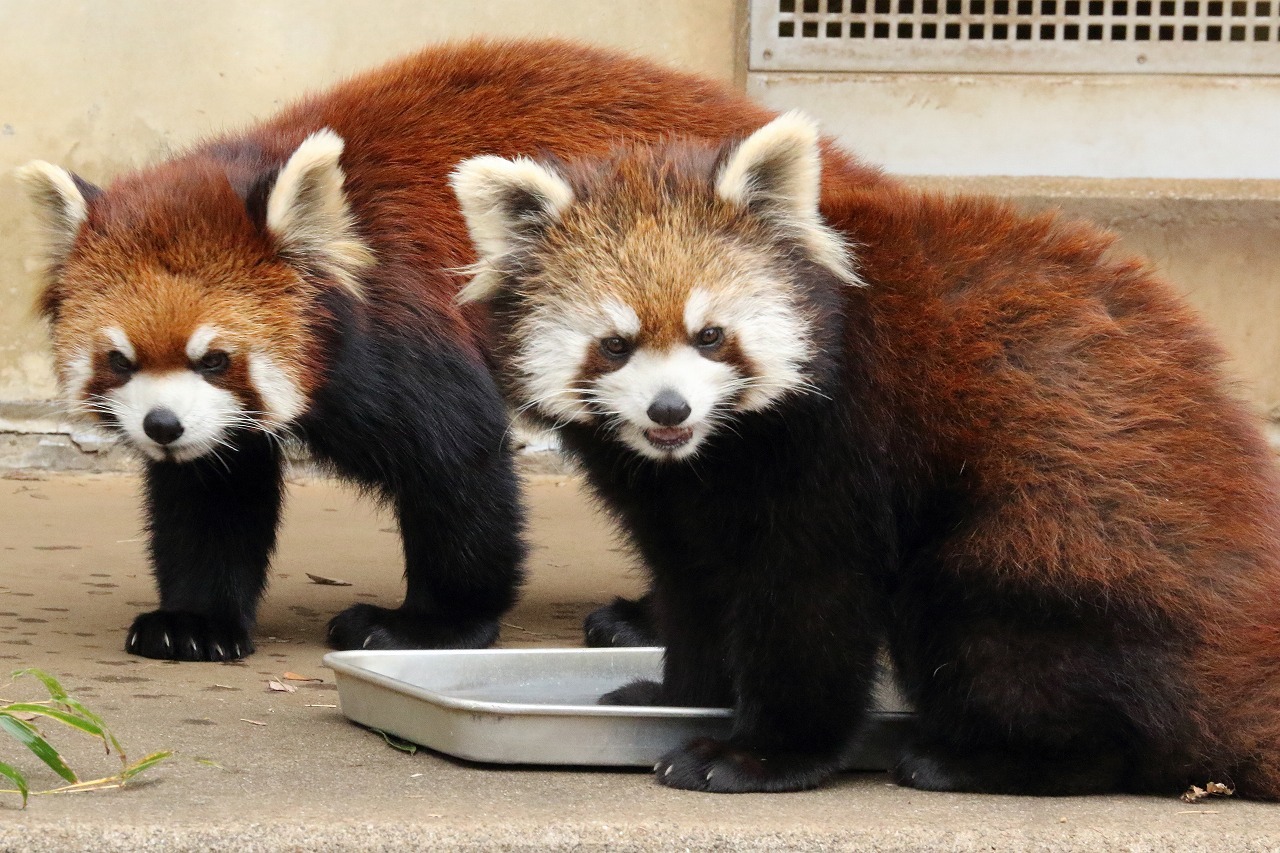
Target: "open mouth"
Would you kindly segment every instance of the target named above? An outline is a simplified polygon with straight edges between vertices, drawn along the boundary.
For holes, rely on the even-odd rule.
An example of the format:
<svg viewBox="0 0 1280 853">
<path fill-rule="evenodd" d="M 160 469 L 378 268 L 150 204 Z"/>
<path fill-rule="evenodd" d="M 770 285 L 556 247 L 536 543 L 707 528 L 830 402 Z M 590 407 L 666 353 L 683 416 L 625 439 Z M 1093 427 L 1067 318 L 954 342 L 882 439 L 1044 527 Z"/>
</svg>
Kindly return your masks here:
<svg viewBox="0 0 1280 853">
<path fill-rule="evenodd" d="M 687 444 L 693 436 L 693 427 L 658 427 L 644 430 L 645 438 L 655 447 L 662 450 L 675 450 Z"/>
</svg>

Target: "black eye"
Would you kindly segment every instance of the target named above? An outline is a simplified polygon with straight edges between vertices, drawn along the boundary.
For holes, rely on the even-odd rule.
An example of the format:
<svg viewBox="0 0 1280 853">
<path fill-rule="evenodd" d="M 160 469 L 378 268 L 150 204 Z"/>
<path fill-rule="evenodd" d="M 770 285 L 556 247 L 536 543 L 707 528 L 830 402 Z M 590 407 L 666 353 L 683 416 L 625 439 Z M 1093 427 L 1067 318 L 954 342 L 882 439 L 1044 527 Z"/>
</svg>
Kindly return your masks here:
<svg viewBox="0 0 1280 853">
<path fill-rule="evenodd" d="M 696 340 L 699 347 L 706 348 L 713 348 L 718 346 L 723 343 L 724 337 L 723 330 L 719 327 L 707 327 L 698 333 Z"/>
<path fill-rule="evenodd" d="M 226 352 L 220 351 L 210 351 L 201 358 L 198 363 L 198 368 L 200 372 L 208 374 L 219 374 L 225 372 L 229 366 L 229 356 Z"/>
<path fill-rule="evenodd" d="M 602 340 L 600 345 L 602 350 L 608 357 L 617 359 L 627 356 L 632 350 L 631 344 L 624 338 L 617 336 L 612 336 Z"/>
<path fill-rule="evenodd" d="M 119 375 L 128 375 L 134 372 L 135 366 L 130 359 L 118 350 L 113 350 L 108 353 L 108 360 L 110 368 L 113 372 Z"/>
</svg>

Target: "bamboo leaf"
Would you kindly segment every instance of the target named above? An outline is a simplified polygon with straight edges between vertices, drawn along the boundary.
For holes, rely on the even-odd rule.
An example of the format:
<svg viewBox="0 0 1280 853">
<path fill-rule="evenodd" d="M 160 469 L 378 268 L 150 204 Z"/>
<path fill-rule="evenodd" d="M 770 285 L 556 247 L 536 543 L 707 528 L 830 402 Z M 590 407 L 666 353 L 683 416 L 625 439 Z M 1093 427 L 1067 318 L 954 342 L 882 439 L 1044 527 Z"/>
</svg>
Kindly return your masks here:
<svg viewBox="0 0 1280 853">
<path fill-rule="evenodd" d="M 172 751 L 160 751 L 148 755 L 127 767 L 119 774 L 122 782 L 127 782 L 142 773 L 164 760 L 172 756 Z"/>
<path fill-rule="evenodd" d="M 13 671 L 10 677 L 16 680 L 21 677 L 30 676 L 38 679 L 44 684 L 52 699 L 60 702 L 67 698 L 67 693 L 58 680 L 51 675 L 37 668 L 28 668 Z"/>
<path fill-rule="evenodd" d="M 27 805 L 29 794 L 29 788 L 25 779 L 21 773 L 14 768 L 7 764 L 0 762 L 0 775 L 10 779 L 17 787 L 17 791 L 22 796 L 23 808 Z"/>
<path fill-rule="evenodd" d="M 127 763 L 127 758 L 122 746 L 100 716 L 91 711 L 80 702 L 69 696 L 65 696 L 55 701 L 77 714 L 89 722 L 98 726 L 102 731 L 102 735 L 108 754 L 113 746 L 122 763 Z"/>
<path fill-rule="evenodd" d="M 46 741 L 33 726 L 6 712 L 0 710 L 0 727 L 21 743 L 66 781 L 73 783 L 79 782 L 77 776 L 65 762 L 55 748 Z"/>
<path fill-rule="evenodd" d="M 39 715 L 62 723 L 96 737 L 105 739 L 105 734 L 102 727 L 77 715 L 48 706 L 37 703 L 15 703 L 2 707 L 0 711 L 12 713 L 26 713 Z"/>
</svg>

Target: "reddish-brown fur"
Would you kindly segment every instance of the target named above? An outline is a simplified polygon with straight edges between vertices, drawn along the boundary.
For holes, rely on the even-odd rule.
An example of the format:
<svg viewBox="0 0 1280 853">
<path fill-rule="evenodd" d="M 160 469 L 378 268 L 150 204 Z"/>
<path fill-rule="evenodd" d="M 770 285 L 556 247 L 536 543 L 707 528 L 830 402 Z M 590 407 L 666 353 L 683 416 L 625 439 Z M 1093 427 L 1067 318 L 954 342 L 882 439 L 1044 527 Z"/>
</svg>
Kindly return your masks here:
<svg viewBox="0 0 1280 853">
<path fill-rule="evenodd" d="M 407 595 L 400 609 L 356 605 L 331 622 L 329 640 L 338 647 L 400 648 L 487 645 L 521 582 L 522 522 L 502 403 L 487 371 L 484 311 L 454 302 L 472 248 L 446 178 L 460 160 L 478 154 L 567 156 L 602 152 L 622 139 L 653 140 L 678 132 L 713 139 L 747 131 L 767 121 L 771 114 L 723 85 L 618 54 L 561 42 L 473 42 L 427 50 L 298 102 L 273 118 L 96 189 L 80 181 L 88 218 L 75 234 L 56 234 L 42 309 L 52 321 L 55 358 L 69 391 L 96 395 L 77 402 L 121 426 L 111 395 L 127 394 L 134 375 L 192 381 L 202 395 L 211 384 L 233 393 L 239 407 L 222 435 L 207 439 L 205 455 L 149 466 L 147 484 L 152 557 L 161 595 L 161 609 L 138 618 L 129 634 L 128 650 L 151 657 L 216 660 L 250 652 L 250 630 L 274 541 L 281 499 L 280 450 L 268 434 L 290 429 L 336 471 L 385 497 L 395 506 L 405 546 Z M 298 182 L 288 170 L 304 141 L 325 128 L 335 132 L 311 138 L 310 155 L 340 150 L 346 208 L 320 249 L 305 239 L 317 231 L 287 228 Z M 37 164 L 31 175 L 52 225 L 59 223 L 72 178 Z M 218 330 L 214 345 L 231 367 L 199 376 L 184 348 L 202 325 Z M 159 460 L 158 422 L 178 416 L 152 403 L 131 412 L 132 438 Z M 851 184 L 884 182 L 878 172 L 830 149 L 827 158 L 831 180 Z M 336 170 L 330 159 L 322 199 L 341 211 Z M 267 364 L 260 382 L 244 367 L 247 354 Z M 119 364 L 125 348 L 137 351 L 133 364 Z M 248 423 L 266 410 L 278 421 Z"/>
<path fill-rule="evenodd" d="M 1242 796 L 1280 800 L 1280 480 L 1259 419 L 1234 394 L 1222 367 L 1224 353 L 1188 305 L 1144 263 L 1118 253 L 1109 233 L 1050 214 L 1029 217 L 990 197 L 934 197 L 891 184 L 836 188 L 823 196 L 822 215 L 848 242 L 864 288 L 842 283 L 769 218 L 720 196 L 714 188 L 736 141 L 716 151 L 698 143 L 621 149 L 605 160 L 551 165 L 577 201 L 547 212 L 517 251 L 492 261 L 504 277 L 492 296 L 509 401 L 558 430 L 608 508 L 622 520 L 653 572 L 652 606 L 667 649 L 663 684 L 629 684 L 606 702 L 734 703 L 739 723 L 726 741 L 694 741 L 660 760 L 658 780 L 676 787 L 728 791 L 792 790 L 821 782 L 863 707 L 875 643 L 884 635 L 904 689 L 917 706 L 921 734 L 894 771 L 899 782 L 930 789 L 1052 794 L 1121 790 L 1175 792 L 1190 782 L 1234 783 Z M 805 366 L 811 383 L 757 413 L 724 406 L 723 423 L 687 460 L 647 459 L 622 438 L 615 398 L 597 394 L 597 339 L 582 374 L 567 385 L 585 400 L 580 414 L 549 413 L 529 375 L 550 357 L 526 357 L 551 311 L 571 319 L 578 306 L 618 300 L 642 318 L 636 346 L 689 344 L 680 321 L 695 289 L 749 293 L 756 274 L 768 276 L 804 315 L 816 342 Z M 591 617 L 609 636 L 642 611 L 614 604 Z M 724 322 L 730 341 L 747 322 Z"/>
<path fill-rule="evenodd" d="M 244 134 L 230 135 L 175 159 L 117 180 L 90 210 L 90 223 L 65 270 L 72 273 L 46 291 L 42 307 L 51 314 L 68 296 L 92 317 L 56 330 L 55 344 L 68 346 L 88 332 L 88 325 L 130 324 L 143 315 L 173 320 L 159 328 L 126 328 L 141 351 L 164 351 L 193 329 L 197 318 L 185 316 L 195 301 L 213 296 L 254 335 L 282 337 L 283 356 L 310 364 L 299 380 L 308 392 L 320 381 L 324 359 L 300 324 L 311 288 L 280 263 L 268 241 L 245 215 L 244 195 L 264 169 L 280 166 L 310 133 L 328 126 L 345 139 L 346 192 L 361 234 L 380 261 L 367 282 L 370 313 L 381 323 L 426 327 L 475 353 L 479 313 L 453 304 L 460 279 L 453 271 L 473 261 L 469 240 L 445 178 L 461 159 L 479 154 L 567 156 L 602 152 L 622 140 L 655 140 L 675 132 L 714 140 L 753 129 L 770 119 L 770 112 L 714 82 L 618 54 L 564 42 L 508 42 L 474 41 L 425 51 L 304 100 Z M 829 184 L 885 182 L 879 172 L 829 148 L 826 165 Z M 129 299 L 94 300 L 95 278 L 102 274 L 131 283 Z M 192 284 L 200 295 L 181 292 Z"/>
<path fill-rule="evenodd" d="M 1125 606 L 1186 644 L 1185 668 L 1166 677 L 1186 685 L 1184 712 L 1201 740 L 1198 766 L 1224 772 L 1249 796 L 1280 798 L 1280 494 L 1273 459 L 1254 414 L 1224 390 L 1223 352 L 1188 306 L 1138 260 L 1109 257 L 1114 238 L 1084 223 L 1067 224 L 1049 214 L 1029 219 L 1002 203 L 984 199 L 943 200 L 893 188 L 836 193 L 823 206 L 833 225 L 852 236 L 868 291 L 849 291 L 850 311 L 869 312 L 888 350 L 877 360 L 899 415 L 909 418 L 908 432 L 927 437 L 921 460 L 935 482 L 964 491 L 966 503 L 983 509 L 946 543 L 937 558 L 962 581 L 969 574 L 1005 589 Z"/>
</svg>

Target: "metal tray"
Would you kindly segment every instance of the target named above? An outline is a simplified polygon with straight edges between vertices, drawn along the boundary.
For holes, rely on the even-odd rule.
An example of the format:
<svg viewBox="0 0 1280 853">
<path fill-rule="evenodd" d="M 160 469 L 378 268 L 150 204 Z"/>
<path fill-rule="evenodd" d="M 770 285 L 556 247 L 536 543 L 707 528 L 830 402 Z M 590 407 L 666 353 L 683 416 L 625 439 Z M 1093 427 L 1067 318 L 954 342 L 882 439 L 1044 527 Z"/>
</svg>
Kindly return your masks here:
<svg viewBox="0 0 1280 853">
<path fill-rule="evenodd" d="M 566 649 L 351 651 L 327 653 L 323 662 L 335 671 L 342 712 L 351 720 L 459 758 L 487 763 L 616 766 L 651 766 L 666 752 L 697 736 L 725 737 L 731 727 L 730 709 L 610 706 L 596 705 L 599 696 L 636 678 L 660 679 L 662 648 L 622 649 Z M 843 763 L 847 769 L 886 770 L 911 727 L 912 715 L 887 677 L 878 684 L 872 714 Z"/>
</svg>

